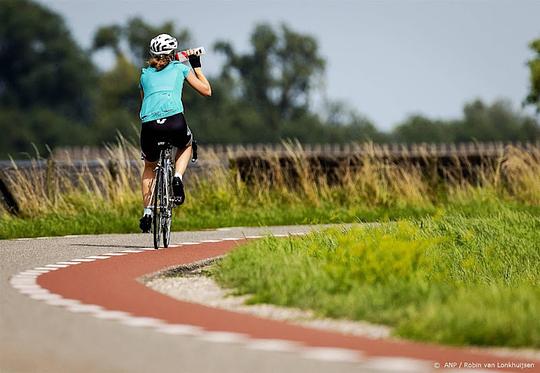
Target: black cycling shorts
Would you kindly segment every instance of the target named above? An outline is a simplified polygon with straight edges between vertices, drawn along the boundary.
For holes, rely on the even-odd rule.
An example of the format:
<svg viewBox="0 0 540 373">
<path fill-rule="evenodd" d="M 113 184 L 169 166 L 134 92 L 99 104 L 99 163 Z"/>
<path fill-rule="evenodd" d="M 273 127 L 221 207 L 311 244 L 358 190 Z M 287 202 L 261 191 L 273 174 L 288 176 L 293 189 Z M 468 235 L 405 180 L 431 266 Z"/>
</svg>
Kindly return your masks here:
<svg viewBox="0 0 540 373">
<path fill-rule="evenodd" d="M 167 141 L 177 148 L 184 148 L 192 143 L 192 134 L 185 120 L 183 113 L 179 113 L 165 118 L 142 123 L 142 127 L 140 137 L 140 141 L 143 158 L 150 162 L 154 162 L 158 160 L 159 154 L 158 142 Z"/>
</svg>

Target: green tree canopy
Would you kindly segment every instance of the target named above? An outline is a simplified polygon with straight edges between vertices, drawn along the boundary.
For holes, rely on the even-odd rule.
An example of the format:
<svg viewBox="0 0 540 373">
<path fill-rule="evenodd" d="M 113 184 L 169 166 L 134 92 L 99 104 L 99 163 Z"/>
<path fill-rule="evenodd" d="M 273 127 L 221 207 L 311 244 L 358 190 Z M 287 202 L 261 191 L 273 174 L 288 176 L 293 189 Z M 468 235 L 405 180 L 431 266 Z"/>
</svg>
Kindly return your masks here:
<svg viewBox="0 0 540 373">
<path fill-rule="evenodd" d="M 140 69 L 134 65 L 122 54 L 118 54 L 114 66 L 111 70 L 103 72 L 100 76 L 97 82 L 100 94 L 96 101 L 95 110 L 98 114 L 96 119 L 90 128 L 99 143 L 104 142 L 111 142 L 117 137 L 118 133 L 122 133 L 125 137 L 132 139 L 136 138 L 137 132 L 133 129 L 137 129 L 140 125 L 138 114 L 140 106 L 140 98 L 138 85 Z"/>
<path fill-rule="evenodd" d="M 230 43 L 222 41 L 216 43 L 215 48 L 226 56 L 226 62 L 221 75 L 223 79 L 233 80 L 236 85 L 239 98 L 250 104 L 263 114 L 273 131 L 279 134 L 281 124 L 285 121 L 295 119 L 306 113 L 309 108 L 310 96 L 317 83 L 320 76 L 324 73 L 325 61 L 319 54 L 317 42 L 312 36 L 298 33 L 283 25 L 277 30 L 267 24 L 261 24 L 256 27 L 251 36 L 251 43 L 252 51 L 244 54 L 236 52 Z"/>
<path fill-rule="evenodd" d="M 402 142 L 456 142 L 479 141 L 533 141 L 540 140 L 540 127 L 537 121 L 533 118 L 513 109 L 509 102 L 502 100 L 495 101 L 491 104 L 486 104 L 480 100 L 475 100 L 464 105 L 463 118 L 452 120 L 434 120 L 418 114 L 411 116 L 393 130 L 392 137 L 395 141 Z"/>
<path fill-rule="evenodd" d="M 149 58 L 149 43 L 152 38 L 162 33 L 167 33 L 177 38 L 180 49 L 187 49 L 191 40 L 190 34 L 187 29 L 177 29 L 171 20 L 155 26 L 149 24 L 139 17 L 132 17 L 124 24 L 113 24 L 100 27 L 95 33 L 93 43 L 93 49 L 96 50 L 107 48 L 113 51 L 117 56 L 122 55 L 126 58 L 129 58 L 134 65 L 138 66 L 142 66 L 145 60 Z"/>
<path fill-rule="evenodd" d="M 0 105 L 25 109 L 29 106 L 43 106 L 77 119 L 89 119 L 90 115 L 92 84 L 95 77 L 93 65 L 88 57 L 73 39 L 62 18 L 44 6 L 27 0 L 2 0 L 0 4 L 0 71 Z"/>
<path fill-rule="evenodd" d="M 94 106 L 96 71 L 89 57 L 73 39 L 61 16 L 44 6 L 28 0 L 1 0 L 0 8 L 0 123 L 7 127 L 8 135 L 0 140 L 0 157 L 4 159 L 9 154 L 16 156 L 20 152 L 33 152 L 33 142 L 41 152 L 45 150 L 45 144 L 53 147 L 60 144 L 81 144 L 93 140 L 86 131 L 86 126 L 94 119 Z"/>
<path fill-rule="evenodd" d="M 464 110 L 464 117 L 457 125 L 455 141 L 469 141 L 473 140 L 482 141 L 517 141 L 536 140 L 540 139 L 540 128 L 535 119 L 514 110 L 510 102 L 502 100 L 495 101 L 491 105 L 487 105 L 478 99 L 465 105 Z"/>
<path fill-rule="evenodd" d="M 402 123 L 395 127 L 392 133 L 393 137 L 396 142 L 405 143 L 417 142 L 436 143 L 453 142 L 455 139 L 455 123 L 438 120 L 433 120 L 418 114 L 410 116 Z"/>
<path fill-rule="evenodd" d="M 528 65 L 530 73 L 530 84 L 529 93 L 525 100 L 525 103 L 536 106 L 537 112 L 540 113 L 540 38 L 533 41 L 529 44 L 530 49 L 534 52 L 534 57 L 528 61 Z"/>
</svg>

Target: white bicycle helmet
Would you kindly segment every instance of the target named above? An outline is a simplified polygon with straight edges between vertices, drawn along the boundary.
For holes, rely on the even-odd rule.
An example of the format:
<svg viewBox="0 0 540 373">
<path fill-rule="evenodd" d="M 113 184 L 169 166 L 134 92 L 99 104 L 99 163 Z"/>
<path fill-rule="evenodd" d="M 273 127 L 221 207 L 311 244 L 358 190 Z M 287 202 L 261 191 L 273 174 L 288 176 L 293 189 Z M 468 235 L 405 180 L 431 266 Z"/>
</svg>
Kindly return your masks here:
<svg viewBox="0 0 540 373">
<path fill-rule="evenodd" d="M 160 34 L 152 39 L 150 42 L 150 54 L 154 56 L 165 55 L 169 54 L 178 48 L 178 44 L 177 39 L 168 34 Z"/>
</svg>

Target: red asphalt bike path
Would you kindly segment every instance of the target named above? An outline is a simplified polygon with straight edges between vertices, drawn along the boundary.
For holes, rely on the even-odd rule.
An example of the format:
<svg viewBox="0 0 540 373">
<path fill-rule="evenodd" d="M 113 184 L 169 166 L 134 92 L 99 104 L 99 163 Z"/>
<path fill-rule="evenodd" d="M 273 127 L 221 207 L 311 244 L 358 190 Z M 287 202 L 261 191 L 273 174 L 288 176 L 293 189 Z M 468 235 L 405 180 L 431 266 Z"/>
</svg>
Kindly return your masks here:
<svg viewBox="0 0 540 373">
<path fill-rule="evenodd" d="M 540 361 L 511 357 L 503 357 L 480 351 L 472 351 L 465 348 L 449 347 L 423 343 L 372 338 L 348 335 L 304 327 L 283 322 L 177 300 L 148 288 L 138 279 L 143 276 L 176 266 L 184 265 L 224 255 L 246 240 L 238 240 L 196 244 L 142 252 L 82 263 L 42 274 L 37 279 L 38 285 L 65 298 L 79 301 L 85 304 L 97 305 L 109 310 L 126 312 L 135 316 L 159 319 L 169 324 L 187 324 L 196 326 L 211 332 L 227 332 L 240 333 L 255 339 L 275 339 L 301 343 L 306 346 L 340 348 L 358 351 L 364 357 L 398 357 L 418 359 L 441 364 L 442 371 L 445 362 L 504 363 L 534 363 L 535 367 L 521 370 L 527 372 L 540 372 Z M 500 369 L 504 371 L 512 371 L 508 369 Z"/>
</svg>

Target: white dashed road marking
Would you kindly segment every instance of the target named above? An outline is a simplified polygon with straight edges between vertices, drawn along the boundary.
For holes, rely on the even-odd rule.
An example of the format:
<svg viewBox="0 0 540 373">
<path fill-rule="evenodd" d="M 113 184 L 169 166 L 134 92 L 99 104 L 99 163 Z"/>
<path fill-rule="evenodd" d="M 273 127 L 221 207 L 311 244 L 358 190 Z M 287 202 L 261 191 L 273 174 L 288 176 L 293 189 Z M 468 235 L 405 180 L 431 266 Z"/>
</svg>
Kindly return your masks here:
<svg viewBox="0 0 540 373">
<path fill-rule="evenodd" d="M 165 323 L 161 320 L 155 318 L 139 317 L 128 316 L 128 317 L 123 318 L 119 319 L 121 323 L 126 325 L 138 327 L 159 327 L 165 325 Z"/>
<path fill-rule="evenodd" d="M 301 353 L 301 356 L 305 358 L 318 360 L 325 361 L 333 361 L 354 362 L 358 362 L 362 360 L 361 355 L 358 351 L 351 350 L 338 348 L 328 348 L 324 347 L 318 348 L 314 348 L 312 347 Z"/>
<path fill-rule="evenodd" d="M 88 259 L 106 259 L 110 258 L 110 256 L 102 255 L 94 255 L 96 256 L 91 256 L 85 257 Z"/>
<path fill-rule="evenodd" d="M 253 339 L 248 343 L 246 347 L 253 350 L 271 351 L 286 352 L 291 352 L 295 351 L 300 348 L 300 345 L 297 343 L 289 341 L 277 339 Z"/>
<path fill-rule="evenodd" d="M 248 336 L 239 333 L 227 332 L 207 332 L 202 335 L 199 338 L 206 341 L 220 343 L 245 343 L 249 340 Z"/>
<path fill-rule="evenodd" d="M 367 367 L 373 369 L 383 369 L 390 370 L 401 373 L 402 372 L 418 373 L 423 372 L 429 372 L 433 366 L 432 362 L 425 361 L 414 359 L 391 357 L 375 357 L 370 359 L 366 364 Z"/>
<path fill-rule="evenodd" d="M 161 333 L 174 335 L 195 336 L 201 335 L 205 332 L 202 328 L 190 325 L 180 325 L 176 324 L 176 325 L 167 324 L 156 329 L 156 331 Z"/>
<path fill-rule="evenodd" d="M 95 261 L 95 259 L 81 258 L 79 259 L 72 259 L 72 262 L 91 262 Z"/>
<path fill-rule="evenodd" d="M 120 320 L 125 318 L 130 317 L 130 314 L 126 312 L 120 311 L 114 311 L 104 310 L 102 311 L 96 312 L 93 316 L 100 319 Z"/>
</svg>

